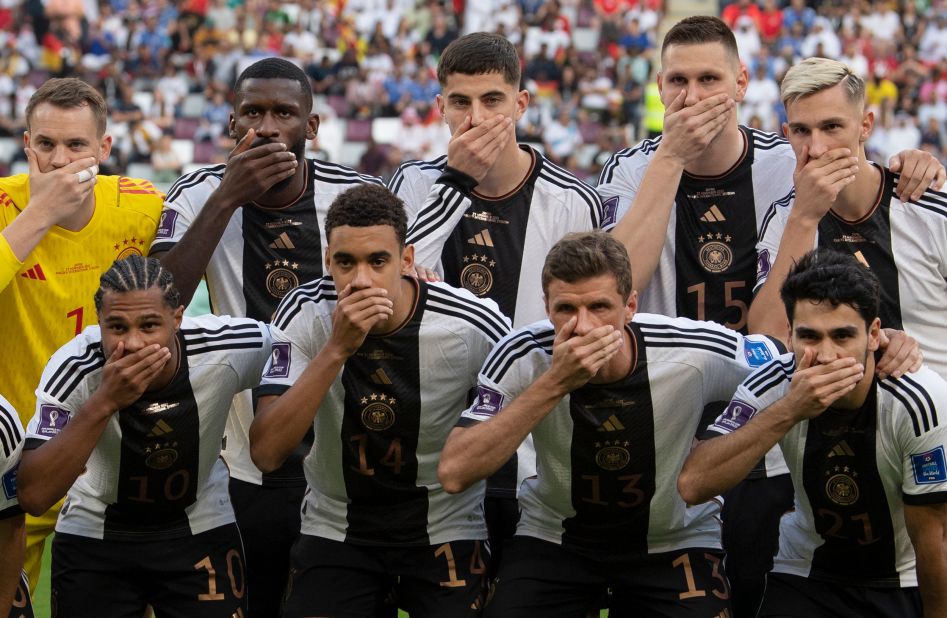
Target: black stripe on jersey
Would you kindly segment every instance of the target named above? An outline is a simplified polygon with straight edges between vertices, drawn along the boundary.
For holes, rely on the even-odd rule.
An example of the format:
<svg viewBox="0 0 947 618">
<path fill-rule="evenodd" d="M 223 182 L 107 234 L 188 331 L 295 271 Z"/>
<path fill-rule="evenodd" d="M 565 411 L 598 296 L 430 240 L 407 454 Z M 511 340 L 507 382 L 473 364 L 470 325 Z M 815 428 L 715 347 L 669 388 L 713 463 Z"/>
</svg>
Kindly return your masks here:
<svg viewBox="0 0 947 618">
<path fill-rule="evenodd" d="M 409 231 L 405 244 L 414 244 L 446 223 L 450 218 L 452 212 L 461 205 L 466 196 L 456 189 L 448 185 L 436 185 L 439 198 L 436 203 L 424 209 L 429 211 L 423 217 L 419 216 Z"/>
<path fill-rule="evenodd" d="M 927 390 L 915 380 L 906 374 L 898 380 L 887 379 L 878 381 L 878 386 L 896 397 L 904 406 L 910 415 L 915 433 L 918 437 L 936 427 L 939 423 L 934 402 Z"/>
<path fill-rule="evenodd" d="M 773 362 L 762 367 L 746 381 L 745 386 L 754 396 L 761 397 L 767 392 L 774 387 L 790 378 L 795 366 L 795 361 L 793 357 L 787 360 L 778 359 Z"/>
<path fill-rule="evenodd" d="M 947 217 L 947 193 L 928 189 L 920 198 L 912 203 L 919 207 L 943 216 Z M 894 178 L 895 185 L 900 175 L 895 173 Z"/>
<path fill-rule="evenodd" d="M 354 169 L 334 163 L 313 159 L 309 159 L 313 166 L 313 179 L 332 184 L 354 184 L 358 183 L 383 184 L 380 178 L 373 176 L 359 173 Z"/>
<path fill-rule="evenodd" d="M 83 354 L 66 359 L 43 386 L 43 390 L 59 401 L 64 401 L 85 376 L 101 368 L 106 362 L 102 355 L 100 343 L 94 343 L 89 345 Z"/>
<path fill-rule="evenodd" d="M 655 138 L 643 140 L 640 144 L 632 148 L 626 148 L 618 151 L 607 161 L 600 175 L 598 184 L 601 185 L 612 181 L 615 170 L 618 166 L 621 159 L 630 157 L 639 152 L 639 151 L 646 155 L 653 153 L 657 148 L 661 140 L 661 135 Z"/>
<path fill-rule="evenodd" d="M 732 358 L 737 354 L 737 336 L 711 329 L 698 327 L 690 328 L 667 324 L 642 324 L 638 324 L 644 336 L 646 345 L 654 347 L 688 347 L 707 350 Z"/>
<path fill-rule="evenodd" d="M 3 406 L 0 406 L 0 445 L 5 459 L 12 457 L 13 453 L 17 446 L 23 439 L 23 434 L 20 429 L 19 424 L 16 420 L 16 412 Z"/>
<path fill-rule="evenodd" d="M 432 286 L 428 286 L 428 299 L 426 308 L 446 315 L 450 315 L 464 320 L 475 326 L 490 338 L 495 344 L 507 334 L 508 330 L 501 316 L 488 310 L 484 305 L 463 297 L 447 289 Z"/>
<path fill-rule="evenodd" d="M 759 150 L 769 150 L 784 145 L 788 144 L 788 140 L 774 133 L 762 131 L 748 127 L 742 127 L 749 132 L 753 140 L 754 147 Z"/>
<path fill-rule="evenodd" d="M 177 199 L 184 190 L 202 183 L 209 177 L 223 178 L 222 177 L 226 169 L 226 163 L 202 168 L 183 176 L 176 181 L 169 190 L 166 198 L 166 202 L 170 203 Z"/>
<path fill-rule="evenodd" d="M 402 163 L 389 182 L 388 188 L 394 193 L 398 193 L 404 180 L 404 170 L 413 167 L 417 167 L 423 170 L 433 170 L 442 171 L 446 164 L 447 160 L 447 155 L 443 155 L 430 161 L 412 160 Z"/>
<path fill-rule="evenodd" d="M 499 382 L 513 363 L 533 350 L 539 350 L 551 355 L 551 349 L 555 336 L 554 330 L 550 328 L 539 332 L 524 331 L 510 338 L 500 347 L 491 352 L 484 364 L 483 374 L 495 382 Z"/>
<path fill-rule="evenodd" d="M 297 287 L 286 296 L 280 304 L 274 316 L 272 325 L 280 329 L 286 329 L 302 309 L 305 304 L 337 300 L 337 295 L 332 278 L 323 277 Z"/>
<path fill-rule="evenodd" d="M 775 216 L 779 208 L 791 206 L 795 198 L 795 191 L 793 187 L 787 195 L 777 200 L 770 205 L 765 214 L 759 231 L 758 240 L 762 241 L 767 231 L 768 226 Z"/>
<path fill-rule="evenodd" d="M 539 177 L 556 186 L 569 190 L 575 191 L 586 203 L 589 209 L 591 222 L 594 229 L 600 228 L 602 224 L 603 209 L 601 199 L 593 189 L 562 168 L 552 163 L 548 159 L 543 162 Z"/>
</svg>

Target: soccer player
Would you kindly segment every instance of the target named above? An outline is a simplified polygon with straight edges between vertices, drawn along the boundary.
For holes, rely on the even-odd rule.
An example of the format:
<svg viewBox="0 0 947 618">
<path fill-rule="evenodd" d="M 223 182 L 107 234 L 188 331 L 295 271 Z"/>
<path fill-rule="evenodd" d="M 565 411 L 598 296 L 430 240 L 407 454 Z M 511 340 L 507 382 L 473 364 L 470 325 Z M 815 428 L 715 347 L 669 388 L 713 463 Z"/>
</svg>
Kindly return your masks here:
<svg viewBox="0 0 947 618">
<path fill-rule="evenodd" d="M 851 253 L 881 280 L 881 322 L 884 327 L 903 329 L 917 339 L 930 367 L 947 379 L 947 326 L 941 316 L 947 301 L 947 194 L 929 189 L 908 199 L 899 198 L 895 189 L 899 175 L 866 159 L 865 144 L 874 126 L 874 113 L 865 107 L 865 82 L 839 61 L 812 57 L 791 68 L 782 81 L 781 96 L 789 117 L 784 129 L 796 154 L 795 192 L 787 202 L 773 204 L 759 244 L 761 288 L 750 310 L 751 329 L 784 338 L 786 331 L 786 316 L 778 292 L 791 266 L 815 246 L 829 247 Z M 836 163 L 849 153 L 855 154 L 857 171 L 850 173 Z"/>
<path fill-rule="evenodd" d="M 6 349 L 0 360 L 0 371 L 5 377 L 6 395 L 25 426 L 35 405 L 34 389 L 51 354 L 97 319 L 91 300 L 101 274 L 117 259 L 145 252 L 156 231 L 163 196 L 148 181 L 115 176 L 97 175 L 98 165 L 109 156 L 113 139 L 106 134 L 107 110 L 105 101 L 95 89 L 76 78 L 51 79 L 34 92 L 26 108 L 27 130 L 23 137 L 30 173 L 0 178 L 0 309 L 0 334 Z M 34 589 L 38 580 L 45 538 L 52 532 L 58 509 L 43 517 L 27 517 L 26 568 Z"/>
<path fill-rule="evenodd" d="M 767 583 L 760 616 L 872 616 L 947 616 L 947 548 L 944 541 L 947 528 L 947 431 L 938 419 L 945 416 L 947 382 L 925 366 L 911 376 L 878 378 L 873 371 L 880 333 L 879 279 L 851 256 L 825 248 L 805 255 L 782 283 L 781 296 L 790 325 L 790 352 L 757 370 L 740 386 L 729 405 L 688 458 L 679 479 L 679 490 L 689 504 L 700 504 L 739 482 L 769 448 L 779 443 L 789 465 L 795 492 L 795 508 L 781 522 L 779 552 Z"/>
<path fill-rule="evenodd" d="M 36 412 L 29 425 L 18 479 L 20 504 L 30 513 L 41 513 L 69 492 L 57 524 L 53 545 L 52 594 L 60 616 L 141 616 L 149 604 L 158 615 L 227 618 L 246 614 L 246 590 L 241 542 L 228 495 L 228 472 L 218 454 L 233 394 L 257 384 L 272 346 L 267 326 L 251 319 L 209 316 L 182 318 L 184 309 L 170 272 L 154 259 L 135 256 L 117 262 L 103 275 L 95 300 L 100 326 L 90 327 L 54 354 L 38 384 Z"/>
<path fill-rule="evenodd" d="M 336 164 L 304 158 L 305 143 L 316 136 L 320 119 L 312 111 L 312 91 L 306 74 L 290 61 L 272 57 L 252 64 L 237 78 L 230 132 L 238 143 L 226 164 L 209 166 L 184 176 L 171 187 L 151 254 L 161 259 L 173 272 L 186 302 L 205 275 L 214 314 L 244 316 L 269 322 L 280 300 L 299 284 L 321 277 L 325 238 L 321 236 L 322 223 L 333 197 L 353 186 L 381 181 Z M 250 600 L 250 615 L 277 616 L 288 573 L 289 551 L 300 524 L 299 510 L 305 486 L 301 460 L 309 448 L 303 447 L 280 468 L 264 475 L 251 461 L 247 433 L 254 414 L 250 391 L 236 396 L 227 429 L 223 454 L 231 473 L 230 491 L 247 552 L 248 578 L 254 590 Z"/>
<path fill-rule="evenodd" d="M 598 190 L 609 211 L 617 209 L 617 223 L 612 233 L 628 248 L 642 311 L 714 321 L 745 333 L 758 268 L 757 244 L 769 205 L 791 200 L 795 162 L 792 150 L 784 138 L 737 124 L 736 104 L 743 100 L 749 76 L 741 65 L 733 33 L 718 17 L 694 16 L 675 23 L 663 40 L 658 85 L 666 111 L 663 135 L 615 153 L 602 169 Z M 748 480 L 726 496 L 723 533 L 737 616 L 753 616 L 775 548 L 779 517 L 792 503 L 786 468 L 777 451 L 769 454 Z M 916 178 L 903 177 L 901 191 L 910 194 L 944 168 L 931 156 L 916 150 L 899 155 Z M 899 367 L 899 346 L 889 346 L 880 368 Z M 836 164 L 842 169 L 854 171 L 853 162 L 844 158 Z M 725 402 L 711 408 L 713 419 Z"/>
<path fill-rule="evenodd" d="M 521 515 L 515 538 L 504 551 L 494 596 L 486 611 L 488 616 L 585 616 L 610 586 L 612 609 L 617 615 L 707 616 L 730 615 L 729 589 L 724 571 L 716 503 L 688 509 L 675 490 L 674 480 L 690 448 L 705 404 L 729 396 L 752 369 L 779 354 L 778 345 L 762 336 L 745 336 L 714 323 L 638 313 L 628 256 L 621 243 L 604 231 L 568 235 L 557 243 L 547 256 L 541 277 L 549 319 L 515 330 L 494 349 L 481 370 L 475 401 L 451 433 L 442 452 L 438 475 L 447 491 L 461 491 L 496 471 L 531 431 L 536 446 L 538 477 L 526 480 L 520 495 Z"/>
<path fill-rule="evenodd" d="M 24 439 L 23 429 L 18 414 L 5 398 L 0 395 L 0 486 L 0 554 L 3 558 L 0 562 L 0 616 L 12 618 L 33 618 L 27 577 L 22 569 L 25 541 L 25 529 L 24 514 L 18 503 L 16 487 L 17 469 Z"/>
<path fill-rule="evenodd" d="M 443 444 L 476 381 L 478 368 L 494 345 L 509 331 L 509 322 L 493 302 L 441 283 L 429 283 L 413 278 L 413 248 L 404 244 L 408 224 L 401 200 L 382 187 L 367 185 L 348 190 L 336 198 L 326 218 L 326 277 L 300 286 L 282 301 L 273 322 L 273 354 L 258 392 L 260 401 L 250 432 L 253 459 L 262 470 L 276 469 L 313 429 L 316 439 L 304 463 L 309 487 L 304 503 L 301 533 L 293 549 L 288 594 L 282 615 L 289 618 L 305 616 L 376 616 L 394 584 L 400 604 L 413 616 L 476 616 L 482 600 L 487 553 L 482 543 L 486 536 L 482 505 L 483 485 L 457 495 L 448 495 L 437 480 L 436 469 Z"/>
<path fill-rule="evenodd" d="M 408 242 L 414 245 L 416 263 L 434 267 L 447 283 L 495 301 L 516 327 L 544 318 L 540 281 L 542 260 L 553 244 L 565 234 L 610 226 L 613 222 L 594 190 L 531 148 L 516 142 L 514 125 L 528 107 L 529 93 L 520 89 L 521 64 L 513 44 L 500 35 L 479 32 L 463 36 L 451 43 L 440 58 L 437 70 L 441 91 L 435 101 L 452 134 L 446 155 L 430 161 L 404 162 L 388 185 L 405 202 L 409 217 Z M 513 534 L 517 510 L 515 498 L 521 479 L 535 474 L 534 456 L 528 441 L 518 454 L 488 484 L 486 509 L 494 555 L 501 553 L 500 539 Z"/>
</svg>

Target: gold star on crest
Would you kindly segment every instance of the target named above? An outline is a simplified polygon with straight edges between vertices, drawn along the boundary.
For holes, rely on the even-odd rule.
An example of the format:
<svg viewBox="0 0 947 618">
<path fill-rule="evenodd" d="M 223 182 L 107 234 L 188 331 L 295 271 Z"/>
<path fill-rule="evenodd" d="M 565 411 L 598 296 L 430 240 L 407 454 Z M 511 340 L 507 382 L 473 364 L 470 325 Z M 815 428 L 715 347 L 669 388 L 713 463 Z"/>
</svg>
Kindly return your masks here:
<svg viewBox="0 0 947 618">
<path fill-rule="evenodd" d="M 363 405 L 368 403 L 368 398 L 364 397 L 362 397 L 360 401 Z"/>
<path fill-rule="evenodd" d="M 392 405 L 396 405 L 396 400 L 394 397 L 390 397 L 389 400 L 389 404 Z"/>
<path fill-rule="evenodd" d="M 371 393 L 370 398 L 373 401 L 377 401 L 378 397 L 375 393 Z"/>
<path fill-rule="evenodd" d="M 716 235 L 716 239 L 721 240 L 723 236 L 722 233 L 717 233 Z"/>
<path fill-rule="evenodd" d="M 699 243 L 703 243 L 704 241 L 704 237 L 705 236 L 702 235 L 698 236 L 698 241 Z"/>
</svg>

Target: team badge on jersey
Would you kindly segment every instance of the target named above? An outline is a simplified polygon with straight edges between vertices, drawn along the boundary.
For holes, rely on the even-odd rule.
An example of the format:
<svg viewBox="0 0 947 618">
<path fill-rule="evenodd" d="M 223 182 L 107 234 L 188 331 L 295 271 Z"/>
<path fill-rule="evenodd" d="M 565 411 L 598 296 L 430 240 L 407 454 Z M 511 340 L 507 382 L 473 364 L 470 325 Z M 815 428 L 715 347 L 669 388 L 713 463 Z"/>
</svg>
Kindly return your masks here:
<svg viewBox="0 0 947 618">
<path fill-rule="evenodd" d="M 936 448 L 920 454 L 912 454 L 911 459 L 914 472 L 914 479 L 918 485 L 939 483 L 947 481 L 947 461 L 945 461 L 945 453 L 943 445 Z"/>
<path fill-rule="evenodd" d="M 57 435 L 66 425 L 69 419 L 69 413 L 68 411 L 53 405 L 43 404 L 40 409 L 40 422 L 36 432 L 42 436 L 53 437 Z"/>
<path fill-rule="evenodd" d="M 478 296 L 484 296 L 492 289 L 494 277 L 491 269 L 496 266 L 496 262 L 485 255 L 472 254 L 463 256 L 463 261 L 466 265 L 461 272 L 460 280 L 463 287 Z"/>
<path fill-rule="evenodd" d="M 167 238 L 173 237 L 176 220 L 179 214 L 177 211 L 169 210 L 164 210 L 160 216 L 159 222 L 156 233 L 156 239 Z"/>
<path fill-rule="evenodd" d="M 2 476 L 2 485 L 5 498 L 9 500 L 16 498 L 17 494 L 17 486 L 16 482 L 18 467 L 17 465 Z"/>
<path fill-rule="evenodd" d="M 397 405 L 397 400 L 393 397 L 388 397 L 383 393 L 381 394 L 371 393 L 369 397 L 362 397 L 361 403 L 366 406 L 362 411 L 361 416 L 362 424 L 368 429 L 374 431 L 383 431 L 390 428 L 396 422 L 396 414 L 392 406 Z"/>
<path fill-rule="evenodd" d="M 698 254 L 702 267 L 707 271 L 713 273 L 718 273 L 726 271 L 733 262 L 733 253 L 728 244 L 732 240 L 731 236 L 720 233 L 707 233 L 709 234 L 699 236 L 697 241 L 701 244 Z"/>
<path fill-rule="evenodd" d="M 747 423 L 750 418 L 756 413 L 757 409 L 748 403 L 738 399 L 733 399 L 725 410 L 715 422 L 713 426 L 727 432 L 735 431 Z"/>
<path fill-rule="evenodd" d="M 268 367 L 263 377 L 272 378 L 285 378 L 289 377 L 291 359 L 290 348 L 291 343 L 285 342 L 274 342 L 272 345 L 272 350 Z"/>
<path fill-rule="evenodd" d="M 477 394 L 476 403 L 473 408 L 472 413 L 480 416 L 491 417 L 496 415 L 502 407 L 504 396 L 503 394 L 495 390 L 480 384 L 477 389 Z"/>
<path fill-rule="evenodd" d="M 150 468 L 157 470 L 164 470 L 172 466 L 178 458 L 178 452 L 176 448 L 178 444 L 175 440 L 162 443 L 157 443 L 147 446 L 144 452 L 146 456 L 145 465 Z"/>
<path fill-rule="evenodd" d="M 840 471 L 837 465 L 834 470 L 838 473 L 833 474 L 829 471 L 826 471 L 826 475 L 830 475 L 825 485 L 825 491 L 828 498 L 833 502 L 841 506 L 848 506 L 856 502 L 859 497 L 859 488 L 855 479 L 857 472 L 851 471 L 847 466 Z"/>
<path fill-rule="evenodd" d="M 144 239 L 133 236 L 129 238 L 123 238 L 119 241 L 115 242 L 114 248 L 117 252 L 115 260 L 122 260 L 134 255 L 143 256 L 143 247 L 145 243 Z"/>
<path fill-rule="evenodd" d="M 595 460 L 596 464 L 604 470 L 611 471 L 617 471 L 626 467 L 630 461 L 630 452 L 624 447 L 628 445 L 628 440 L 621 443 L 618 439 L 613 442 L 607 441 L 603 443 L 596 443 L 595 446 L 600 449 L 596 452 Z"/>
<path fill-rule="evenodd" d="M 266 288 L 273 297 L 281 299 L 300 284 L 298 276 L 294 271 L 298 270 L 300 264 L 286 260 L 275 260 L 271 263 L 266 263 L 265 268 L 268 272 L 265 283 Z"/>
</svg>

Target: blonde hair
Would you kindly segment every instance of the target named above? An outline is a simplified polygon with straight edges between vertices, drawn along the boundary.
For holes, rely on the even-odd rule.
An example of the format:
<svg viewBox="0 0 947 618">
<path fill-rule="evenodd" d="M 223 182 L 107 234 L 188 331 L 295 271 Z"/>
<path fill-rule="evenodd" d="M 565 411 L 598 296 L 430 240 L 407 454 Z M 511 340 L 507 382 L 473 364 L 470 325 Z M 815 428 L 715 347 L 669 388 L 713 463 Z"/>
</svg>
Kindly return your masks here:
<svg viewBox="0 0 947 618">
<path fill-rule="evenodd" d="M 850 102 L 857 105 L 863 104 L 865 99 L 865 84 L 863 80 L 851 71 L 847 65 L 838 61 L 824 58 L 808 58 L 791 67 L 784 77 L 780 87 L 781 99 L 786 107 L 800 99 L 832 87 L 838 84 L 842 84 Z"/>
</svg>

